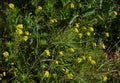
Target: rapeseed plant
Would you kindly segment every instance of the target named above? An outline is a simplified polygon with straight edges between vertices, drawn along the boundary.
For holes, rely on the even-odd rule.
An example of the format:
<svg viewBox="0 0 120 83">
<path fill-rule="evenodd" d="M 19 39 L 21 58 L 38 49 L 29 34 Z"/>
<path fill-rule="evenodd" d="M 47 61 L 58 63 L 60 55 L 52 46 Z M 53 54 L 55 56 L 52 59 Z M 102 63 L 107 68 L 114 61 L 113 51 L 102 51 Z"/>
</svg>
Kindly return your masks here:
<svg viewBox="0 0 120 83">
<path fill-rule="evenodd" d="M 91 33 L 90 32 L 86 32 L 87 37 L 88 36 L 91 36 Z"/>
<path fill-rule="evenodd" d="M 37 8 L 40 12 L 42 10 L 42 6 L 38 6 Z"/>
<path fill-rule="evenodd" d="M 78 28 L 74 28 L 74 30 L 77 34 L 79 32 Z"/>
<path fill-rule="evenodd" d="M 94 30 L 94 28 L 93 27 L 89 27 L 90 31 L 93 32 Z"/>
<path fill-rule="evenodd" d="M 71 3 L 70 6 L 73 10 L 75 7 L 74 3 Z"/>
<path fill-rule="evenodd" d="M 60 51 L 59 54 L 61 56 L 63 56 L 63 51 Z"/>
<path fill-rule="evenodd" d="M 50 74 L 48 70 L 47 69 L 44 73 L 44 77 L 47 78 L 51 75 Z"/>
<path fill-rule="evenodd" d="M 50 51 L 46 49 L 45 51 L 44 51 L 47 56 L 50 56 Z"/>
<path fill-rule="evenodd" d="M 68 73 L 67 75 L 68 79 L 73 79 L 73 74 L 72 73 Z"/>
<path fill-rule="evenodd" d="M 4 50 L 3 55 L 6 59 L 9 55 L 9 52 L 5 51 Z"/>
<path fill-rule="evenodd" d="M 17 34 L 22 35 L 23 33 L 23 31 L 21 29 L 17 29 L 16 32 Z"/>
<path fill-rule="evenodd" d="M 70 50 L 73 54 L 75 52 L 74 48 L 70 48 Z"/>
<path fill-rule="evenodd" d="M 28 36 L 23 36 L 23 40 L 26 41 L 28 40 Z"/>
<path fill-rule="evenodd" d="M 109 37 L 109 33 L 107 31 L 105 34 L 105 37 Z"/>
<path fill-rule="evenodd" d="M 105 75 L 101 76 L 103 77 L 103 81 L 107 81 L 107 76 Z"/>
<path fill-rule="evenodd" d="M 15 7 L 13 3 L 9 3 L 9 8 L 14 9 L 14 7 Z"/>
<path fill-rule="evenodd" d="M 82 58 L 78 57 L 77 60 L 78 63 L 81 63 L 82 62 Z"/>
<path fill-rule="evenodd" d="M 78 34 L 80 39 L 81 38 L 83 37 L 83 34 L 81 33 Z"/>
<path fill-rule="evenodd" d="M 27 35 L 29 35 L 29 31 L 25 31 L 25 35 L 29 36 Z"/>
</svg>

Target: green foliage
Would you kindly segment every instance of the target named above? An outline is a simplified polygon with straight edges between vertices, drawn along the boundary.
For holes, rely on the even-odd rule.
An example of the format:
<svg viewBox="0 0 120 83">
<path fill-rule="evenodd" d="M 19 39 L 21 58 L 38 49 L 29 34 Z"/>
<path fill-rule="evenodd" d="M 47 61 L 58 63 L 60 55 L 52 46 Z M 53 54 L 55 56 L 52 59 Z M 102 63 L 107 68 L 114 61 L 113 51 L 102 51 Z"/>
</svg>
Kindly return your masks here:
<svg viewBox="0 0 120 83">
<path fill-rule="evenodd" d="M 113 0 L 109 1 L 109 0 L 104 1 L 102 0 L 48 0 L 26 0 L 28 1 L 20 0 L 14 0 L 8 3 L 4 1 L 0 9 L 0 26 L 1 30 L 0 41 L 0 52 L 1 50 L 0 57 L 0 81 L 5 82 L 30 83 L 28 82 L 53 83 L 61 83 L 59 82 L 66 83 L 88 83 L 92 82 L 99 83 L 103 83 L 107 81 L 111 75 L 113 64 L 115 68 L 116 66 L 113 61 L 107 59 L 107 54 L 105 53 L 110 51 L 115 47 L 111 48 L 107 51 L 107 46 L 109 49 L 109 43 L 114 42 L 116 48 L 119 44 L 119 25 L 116 9 L 116 4 L 113 4 Z M 115 40 L 113 40 L 115 34 L 116 36 Z M 117 20 L 118 24 L 114 25 Z M 102 51 L 106 49 L 106 52 Z M 110 28 L 114 26 L 115 28 Z"/>
</svg>

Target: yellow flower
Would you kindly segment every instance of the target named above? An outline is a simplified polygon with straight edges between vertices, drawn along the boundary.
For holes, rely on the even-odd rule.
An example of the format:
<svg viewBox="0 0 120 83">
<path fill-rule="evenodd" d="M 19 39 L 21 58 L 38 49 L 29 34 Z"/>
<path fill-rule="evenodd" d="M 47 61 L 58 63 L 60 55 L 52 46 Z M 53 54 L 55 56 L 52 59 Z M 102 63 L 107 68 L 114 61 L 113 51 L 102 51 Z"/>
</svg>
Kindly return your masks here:
<svg viewBox="0 0 120 83">
<path fill-rule="evenodd" d="M 74 48 L 70 48 L 70 50 L 71 52 L 75 52 Z"/>
<path fill-rule="evenodd" d="M 0 79 L 1 80 L 2 80 L 1 76 Z"/>
<path fill-rule="evenodd" d="M 3 76 L 6 76 L 6 72 L 3 72 Z"/>
<path fill-rule="evenodd" d="M 48 78 L 50 76 L 49 71 L 45 71 L 44 76 L 44 77 Z"/>
<path fill-rule="evenodd" d="M 45 50 L 46 55 L 49 56 L 50 56 L 50 51 L 49 50 Z"/>
<path fill-rule="evenodd" d="M 119 14 L 115 11 L 113 11 L 113 12 L 115 16 Z"/>
<path fill-rule="evenodd" d="M 26 41 L 28 40 L 28 36 L 23 36 L 23 40 Z"/>
<path fill-rule="evenodd" d="M 82 56 L 83 60 L 86 60 L 86 57 L 84 56 Z"/>
<path fill-rule="evenodd" d="M 57 21 L 57 19 L 50 19 L 51 24 L 52 23 L 56 23 Z"/>
<path fill-rule="evenodd" d="M 86 32 L 87 37 L 88 36 L 91 36 L 91 33 L 90 32 Z"/>
<path fill-rule="evenodd" d="M 93 60 L 90 61 L 92 65 L 95 65 L 96 64 L 95 60 L 91 59 Z"/>
<path fill-rule="evenodd" d="M 80 33 L 78 34 L 81 39 L 83 36 L 83 35 L 84 34 Z"/>
<path fill-rule="evenodd" d="M 75 25 L 76 28 L 79 28 L 79 24 L 77 22 Z"/>
<path fill-rule="evenodd" d="M 96 47 L 97 46 L 95 42 L 92 43 L 93 47 Z"/>
<path fill-rule="evenodd" d="M 107 81 L 107 76 L 103 75 L 103 81 Z"/>
<path fill-rule="evenodd" d="M 6 50 L 3 54 L 3 55 L 6 59 L 9 55 L 9 54 Z"/>
<path fill-rule="evenodd" d="M 57 19 L 54 19 L 54 22 L 57 22 Z"/>
<path fill-rule="evenodd" d="M 82 58 L 79 58 L 78 56 L 77 61 L 79 63 L 83 62 L 82 61 Z"/>
<path fill-rule="evenodd" d="M 12 3 L 7 4 L 9 5 L 9 8 L 14 9 L 14 4 Z"/>
<path fill-rule="evenodd" d="M 101 44 L 101 46 L 104 50 L 106 48 L 105 44 L 103 44 L 105 43 Z"/>
<path fill-rule="evenodd" d="M 39 10 L 42 10 L 42 7 L 40 6 L 39 5 L 37 9 Z"/>
<path fill-rule="evenodd" d="M 105 37 L 109 37 L 109 33 L 107 31 L 105 34 Z"/>
<path fill-rule="evenodd" d="M 25 31 L 25 35 L 29 35 L 29 32 L 27 31 Z"/>
<path fill-rule="evenodd" d="M 84 26 L 82 26 L 82 29 L 84 30 L 88 29 Z"/>
<path fill-rule="evenodd" d="M 17 34 L 22 35 L 23 33 L 23 31 L 21 29 L 17 29 L 16 32 Z"/>
<path fill-rule="evenodd" d="M 67 74 L 68 79 L 73 79 L 73 75 L 74 74 L 71 73 Z"/>
<path fill-rule="evenodd" d="M 89 56 L 88 59 L 90 62 L 92 60 L 92 56 Z"/>
<path fill-rule="evenodd" d="M 94 30 L 94 28 L 93 27 L 89 27 L 90 31 L 93 32 Z"/>
<path fill-rule="evenodd" d="M 71 3 L 70 6 L 72 9 L 75 7 L 73 3 Z"/>
<path fill-rule="evenodd" d="M 62 68 L 62 71 L 65 72 L 65 68 Z"/>
<path fill-rule="evenodd" d="M 0 77 L 3 77 L 3 74 L 0 74 Z"/>
<path fill-rule="evenodd" d="M 69 69 L 66 68 L 65 70 L 65 74 L 68 74 L 69 73 Z"/>
<path fill-rule="evenodd" d="M 57 61 L 56 59 L 55 64 L 58 65 L 59 63 L 58 59 Z"/>
<path fill-rule="evenodd" d="M 59 54 L 61 56 L 63 56 L 63 51 L 60 51 Z"/>
<path fill-rule="evenodd" d="M 79 31 L 76 27 L 74 30 L 77 34 Z"/>
<path fill-rule="evenodd" d="M 23 24 L 19 24 L 15 27 L 18 29 L 23 29 Z"/>
</svg>

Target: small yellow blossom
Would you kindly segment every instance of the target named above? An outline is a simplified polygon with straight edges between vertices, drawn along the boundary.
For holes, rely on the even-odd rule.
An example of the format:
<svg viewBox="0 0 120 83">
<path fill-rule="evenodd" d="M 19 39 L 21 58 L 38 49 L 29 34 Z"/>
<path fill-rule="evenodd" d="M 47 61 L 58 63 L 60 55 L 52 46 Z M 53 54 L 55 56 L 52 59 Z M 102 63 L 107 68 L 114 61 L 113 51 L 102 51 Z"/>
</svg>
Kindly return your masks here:
<svg viewBox="0 0 120 83">
<path fill-rule="evenodd" d="M 88 29 L 84 26 L 82 26 L 82 29 L 84 30 Z"/>
<path fill-rule="evenodd" d="M 6 76 L 6 72 L 3 72 L 3 76 Z"/>
<path fill-rule="evenodd" d="M 9 55 L 9 54 L 6 50 L 3 54 L 3 55 L 6 59 Z"/>
<path fill-rule="evenodd" d="M 70 48 L 70 50 L 71 52 L 75 52 L 74 48 Z"/>
<path fill-rule="evenodd" d="M 63 56 L 63 51 L 60 51 L 59 54 L 61 56 Z"/>
<path fill-rule="evenodd" d="M 103 81 L 107 81 L 107 76 L 103 75 Z"/>
<path fill-rule="evenodd" d="M 2 80 L 1 76 L 0 79 L 1 80 Z"/>
<path fill-rule="evenodd" d="M 89 27 L 90 31 L 93 32 L 94 30 L 94 28 L 93 27 Z"/>
<path fill-rule="evenodd" d="M 29 33 L 28 31 L 27 31 L 25 31 L 25 35 L 27 35 L 28 37 Z"/>
<path fill-rule="evenodd" d="M 92 56 L 89 56 L 88 59 L 90 62 L 92 60 Z"/>
<path fill-rule="evenodd" d="M 38 10 L 42 10 L 42 6 L 38 6 L 37 10 L 38 8 Z"/>
<path fill-rule="evenodd" d="M 81 33 L 78 34 L 80 39 L 81 38 L 83 37 L 83 34 Z"/>
<path fill-rule="evenodd" d="M 98 45 L 94 42 L 92 43 L 93 47 L 96 47 Z"/>
<path fill-rule="evenodd" d="M 91 36 L 91 33 L 90 32 L 86 32 L 87 37 L 88 36 Z"/>
<path fill-rule="evenodd" d="M 23 29 L 23 24 L 19 24 L 15 27 L 18 29 Z"/>
<path fill-rule="evenodd" d="M 68 73 L 67 75 L 68 79 L 73 79 L 73 74 L 72 73 Z"/>
<path fill-rule="evenodd" d="M 101 44 L 101 46 L 104 50 L 106 48 L 105 44 L 103 44 L 105 43 Z"/>
<path fill-rule="evenodd" d="M 54 23 L 54 19 L 51 19 L 50 22 L 53 23 Z"/>
<path fill-rule="evenodd" d="M 93 60 L 90 61 L 92 65 L 95 65 L 96 64 L 95 60 L 91 59 Z"/>
<path fill-rule="evenodd" d="M 74 30 L 77 34 L 79 32 L 78 28 L 75 28 Z"/>
<path fill-rule="evenodd" d="M 107 31 L 105 34 L 105 37 L 109 37 L 109 33 Z"/>
<path fill-rule="evenodd" d="M 62 68 L 62 71 L 65 72 L 65 68 Z"/>
<path fill-rule="evenodd" d="M 17 34 L 22 35 L 23 33 L 23 31 L 21 29 L 17 29 L 16 32 Z"/>
<path fill-rule="evenodd" d="M 3 74 L 0 74 L 0 77 L 3 77 Z"/>
<path fill-rule="evenodd" d="M 58 59 L 57 61 L 56 59 L 55 64 L 58 65 L 59 63 Z"/>
<path fill-rule="evenodd" d="M 50 76 L 49 71 L 45 71 L 44 76 L 44 77 L 48 78 Z"/>
<path fill-rule="evenodd" d="M 86 60 L 86 57 L 84 56 L 81 57 L 83 58 L 81 59 Z"/>
<path fill-rule="evenodd" d="M 54 22 L 57 22 L 57 19 L 54 19 Z"/>
<path fill-rule="evenodd" d="M 73 3 L 71 3 L 70 6 L 72 9 L 75 7 Z"/>
<path fill-rule="evenodd" d="M 113 11 L 113 12 L 115 16 L 119 14 L 115 11 Z"/>
<path fill-rule="evenodd" d="M 14 65 L 13 61 L 12 63 L 9 64 Z"/>
<path fill-rule="evenodd" d="M 7 4 L 9 5 L 9 8 L 14 9 L 14 4 L 12 3 Z"/>
<path fill-rule="evenodd" d="M 79 24 L 77 22 L 75 25 L 76 28 L 79 28 Z"/>
<path fill-rule="evenodd" d="M 66 68 L 65 70 L 65 74 L 68 74 L 69 73 L 69 69 Z"/>
<path fill-rule="evenodd" d="M 78 56 L 77 61 L 79 63 L 83 62 L 82 61 L 82 58 L 79 58 Z"/>
<path fill-rule="evenodd" d="M 50 19 L 51 24 L 52 23 L 56 23 L 57 21 L 57 19 Z"/>
<path fill-rule="evenodd" d="M 26 41 L 28 40 L 28 36 L 23 36 L 23 40 Z"/>
<path fill-rule="evenodd" d="M 49 50 L 45 50 L 46 55 L 49 56 L 50 56 L 50 51 Z"/>
</svg>

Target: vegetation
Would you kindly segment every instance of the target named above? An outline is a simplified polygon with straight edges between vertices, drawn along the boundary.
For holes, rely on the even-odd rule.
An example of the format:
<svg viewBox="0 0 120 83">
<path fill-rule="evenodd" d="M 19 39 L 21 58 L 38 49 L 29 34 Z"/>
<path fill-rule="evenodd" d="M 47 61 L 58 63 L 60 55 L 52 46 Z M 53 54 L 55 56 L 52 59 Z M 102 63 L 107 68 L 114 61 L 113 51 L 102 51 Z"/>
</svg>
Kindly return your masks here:
<svg viewBox="0 0 120 83">
<path fill-rule="evenodd" d="M 119 4 L 113 0 L 25 0 L 27 1 L 21 0 L 11 0 L 9 1 L 0 1 L 0 12 L 0 81 L 3 83 L 9 83 L 7 82 L 16 83 L 74 83 L 120 83 L 120 49 L 119 47 L 120 43 L 120 30 L 119 26 L 120 22 L 119 17 L 120 19 L 118 8 Z"/>
</svg>

